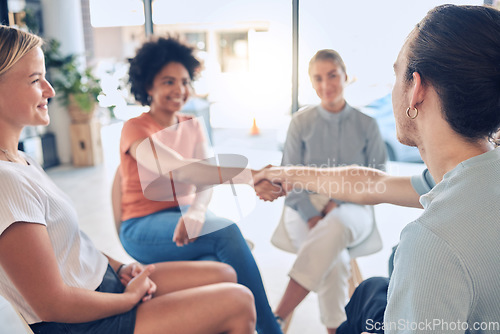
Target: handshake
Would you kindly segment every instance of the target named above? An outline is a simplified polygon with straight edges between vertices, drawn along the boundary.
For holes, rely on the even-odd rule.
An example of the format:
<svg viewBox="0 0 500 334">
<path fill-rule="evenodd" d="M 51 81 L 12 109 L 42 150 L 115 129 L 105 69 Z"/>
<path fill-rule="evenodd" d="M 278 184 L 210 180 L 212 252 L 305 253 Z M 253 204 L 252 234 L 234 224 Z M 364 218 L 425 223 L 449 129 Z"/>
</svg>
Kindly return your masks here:
<svg viewBox="0 0 500 334">
<path fill-rule="evenodd" d="M 288 192 L 292 190 L 291 183 L 287 182 L 284 171 L 282 167 L 276 167 L 269 165 L 259 170 L 251 170 L 254 185 L 254 189 L 257 195 L 261 200 L 268 201 L 273 201 L 281 196 L 285 196 Z"/>
</svg>

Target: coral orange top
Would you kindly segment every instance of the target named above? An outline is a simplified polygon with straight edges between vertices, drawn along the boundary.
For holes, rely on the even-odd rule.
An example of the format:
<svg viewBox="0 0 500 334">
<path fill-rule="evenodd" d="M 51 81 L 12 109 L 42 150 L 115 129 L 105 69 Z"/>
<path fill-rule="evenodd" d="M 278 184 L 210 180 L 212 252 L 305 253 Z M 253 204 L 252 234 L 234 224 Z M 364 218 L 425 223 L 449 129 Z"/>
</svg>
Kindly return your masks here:
<svg viewBox="0 0 500 334">
<path fill-rule="evenodd" d="M 120 150 L 122 182 L 122 221 L 133 218 L 145 216 L 161 210 L 181 205 L 190 205 L 195 198 L 195 186 L 178 182 L 174 183 L 164 177 L 161 186 L 162 195 L 160 199 L 148 194 L 144 195 L 144 190 L 150 181 L 157 179 L 168 170 L 168 166 L 159 166 L 160 170 L 156 173 L 146 172 L 128 152 L 133 143 L 142 139 L 154 138 L 177 152 L 185 158 L 205 158 L 196 155 L 197 148 L 205 144 L 206 139 L 201 124 L 193 117 L 177 113 L 179 123 L 165 129 L 153 119 L 149 113 L 144 113 L 137 117 L 129 120 L 123 126 L 120 142 Z M 174 187 L 176 192 L 173 192 L 171 183 Z"/>
</svg>

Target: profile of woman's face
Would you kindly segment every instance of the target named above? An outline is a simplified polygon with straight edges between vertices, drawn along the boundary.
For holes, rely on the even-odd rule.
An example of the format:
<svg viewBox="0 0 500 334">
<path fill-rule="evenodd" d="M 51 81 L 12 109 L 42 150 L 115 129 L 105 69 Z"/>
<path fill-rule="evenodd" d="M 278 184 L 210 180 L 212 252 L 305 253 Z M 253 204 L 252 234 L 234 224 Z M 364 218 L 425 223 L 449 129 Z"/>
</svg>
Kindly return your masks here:
<svg viewBox="0 0 500 334">
<path fill-rule="evenodd" d="M 333 111 L 338 111 L 344 106 L 344 98 L 343 94 L 347 79 L 347 75 L 339 64 L 333 60 L 318 60 L 311 64 L 309 73 L 313 88 L 318 96 L 321 100 L 321 104 L 326 110 Z"/>
<path fill-rule="evenodd" d="M 0 117 L 9 123 L 14 124 L 19 127 L 42 125 L 48 125 L 50 119 L 48 113 L 48 99 L 54 96 L 55 93 L 52 87 L 45 77 L 45 69 L 44 54 L 40 48 L 35 48 L 24 56 L 0 78 Z"/>
<path fill-rule="evenodd" d="M 190 76 L 185 66 L 177 62 L 170 62 L 163 67 L 156 75 L 151 86 L 147 93 L 151 96 L 151 108 L 164 111 L 168 113 L 173 113 L 181 110 L 190 95 Z"/>
</svg>

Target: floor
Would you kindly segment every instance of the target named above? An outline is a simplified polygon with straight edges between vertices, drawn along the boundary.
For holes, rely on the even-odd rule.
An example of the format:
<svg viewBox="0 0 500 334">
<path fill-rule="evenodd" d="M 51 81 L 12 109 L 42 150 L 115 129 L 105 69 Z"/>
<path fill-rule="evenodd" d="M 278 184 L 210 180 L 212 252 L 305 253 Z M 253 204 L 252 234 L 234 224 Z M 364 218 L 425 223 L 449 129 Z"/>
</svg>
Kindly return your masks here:
<svg viewBox="0 0 500 334">
<path fill-rule="evenodd" d="M 132 261 L 120 244 L 114 228 L 110 199 L 110 193 L 112 178 L 119 162 L 118 141 L 122 123 L 116 122 L 102 128 L 102 139 L 104 155 L 104 163 L 96 167 L 75 168 L 71 166 L 60 166 L 49 169 L 48 173 L 59 186 L 70 195 L 76 206 L 80 219 L 81 229 L 91 237 L 98 248 L 112 256 L 123 261 Z M 287 273 L 293 262 L 294 256 L 272 246 L 269 241 L 280 216 L 283 203 L 282 198 L 272 203 L 259 201 L 249 186 L 240 186 L 236 188 L 237 197 L 224 195 L 227 190 L 217 188 L 210 208 L 218 214 L 236 220 L 244 235 L 255 244 L 253 253 L 260 268 L 272 308 L 276 306 L 288 280 Z M 250 167 L 259 168 L 269 164 L 279 164 L 281 159 L 276 130 L 261 130 L 260 135 L 250 136 L 247 131 L 239 129 L 213 129 L 213 148 L 218 153 L 240 153 L 248 158 Z M 420 214 L 420 210 L 405 208 L 382 204 L 375 207 L 376 220 L 384 242 L 383 251 L 357 260 L 364 277 L 379 276 L 387 276 L 387 262 L 392 246 L 397 243 L 401 229 Z M 320 322 L 316 296 L 311 293 L 299 306 L 295 313 L 288 333 L 292 334 L 327 333 Z M 423 164 L 397 163 L 389 163 L 388 169 L 391 174 L 404 175 L 418 174 L 424 168 Z"/>
</svg>

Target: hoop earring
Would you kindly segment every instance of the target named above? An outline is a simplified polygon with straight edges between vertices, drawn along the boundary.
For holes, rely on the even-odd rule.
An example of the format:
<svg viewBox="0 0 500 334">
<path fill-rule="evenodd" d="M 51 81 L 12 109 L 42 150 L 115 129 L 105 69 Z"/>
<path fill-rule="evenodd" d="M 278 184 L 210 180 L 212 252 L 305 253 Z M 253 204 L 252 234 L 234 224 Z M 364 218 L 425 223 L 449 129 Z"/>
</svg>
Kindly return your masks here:
<svg viewBox="0 0 500 334">
<path fill-rule="evenodd" d="M 415 107 L 413 107 L 413 110 L 415 110 L 415 113 L 412 117 L 410 114 L 410 107 L 408 107 L 406 111 L 406 113 L 407 117 L 411 119 L 415 119 L 418 115 L 418 109 Z"/>
</svg>

